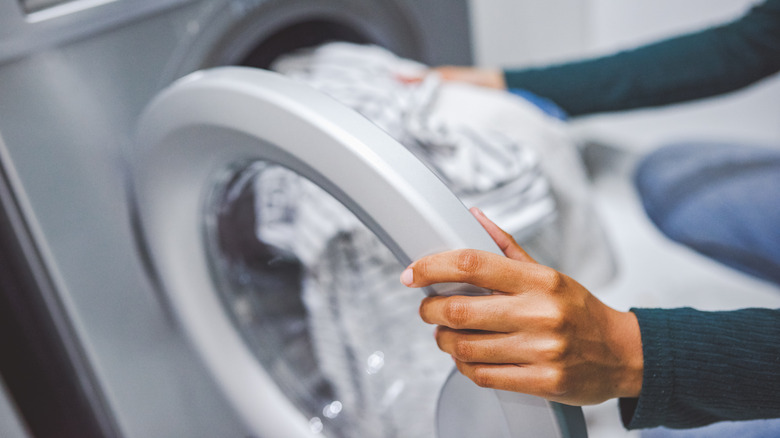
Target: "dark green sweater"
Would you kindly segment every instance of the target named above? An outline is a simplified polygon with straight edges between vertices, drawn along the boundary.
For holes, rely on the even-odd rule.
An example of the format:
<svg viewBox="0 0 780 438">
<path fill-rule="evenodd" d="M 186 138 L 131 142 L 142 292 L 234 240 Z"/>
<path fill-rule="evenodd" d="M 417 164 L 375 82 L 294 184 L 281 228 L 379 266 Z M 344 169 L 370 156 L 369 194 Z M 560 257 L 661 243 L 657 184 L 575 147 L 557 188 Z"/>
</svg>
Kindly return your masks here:
<svg viewBox="0 0 780 438">
<path fill-rule="evenodd" d="M 754 8 L 741 19 L 728 24 L 600 58 L 541 68 L 504 71 L 508 88 L 525 89 L 555 102 L 572 116 L 669 104 L 717 95 L 747 86 L 780 70 L 780 0 L 768 0 Z"/>
<path fill-rule="evenodd" d="M 625 426 L 632 429 L 665 426 L 675 428 L 690 428 L 724 420 L 743 420 L 780 417 L 780 310 L 760 309 L 748 309 L 720 312 L 703 312 L 688 308 L 675 309 L 632 309 L 639 321 L 643 346 L 644 360 L 643 385 L 639 399 L 620 399 L 621 416 Z"/>
</svg>

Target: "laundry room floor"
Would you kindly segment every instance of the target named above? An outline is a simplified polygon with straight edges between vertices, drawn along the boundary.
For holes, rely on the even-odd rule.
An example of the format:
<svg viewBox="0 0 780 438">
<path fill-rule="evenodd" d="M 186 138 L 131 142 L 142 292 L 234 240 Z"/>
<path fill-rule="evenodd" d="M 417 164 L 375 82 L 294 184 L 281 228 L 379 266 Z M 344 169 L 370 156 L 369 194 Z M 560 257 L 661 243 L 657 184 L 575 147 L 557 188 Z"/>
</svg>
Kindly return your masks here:
<svg viewBox="0 0 780 438">
<path fill-rule="evenodd" d="M 591 291 L 607 304 L 620 310 L 627 310 L 632 307 L 676 307 L 689 306 L 704 310 L 724 310 L 748 307 L 780 307 L 780 288 L 725 267 L 665 238 L 646 217 L 632 183 L 632 173 L 640 154 L 634 151 L 598 144 L 590 144 L 583 149 L 584 159 L 593 179 L 594 200 L 615 253 L 618 270 L 615 278 L 608 285 L 592 287 Z M 639 432 L 625 430 L 620 422 L 616 400 L 612 400 L 603 404 L 584 408 L 590 438 L 616 438 L 639 437 Z"/>
</svg>

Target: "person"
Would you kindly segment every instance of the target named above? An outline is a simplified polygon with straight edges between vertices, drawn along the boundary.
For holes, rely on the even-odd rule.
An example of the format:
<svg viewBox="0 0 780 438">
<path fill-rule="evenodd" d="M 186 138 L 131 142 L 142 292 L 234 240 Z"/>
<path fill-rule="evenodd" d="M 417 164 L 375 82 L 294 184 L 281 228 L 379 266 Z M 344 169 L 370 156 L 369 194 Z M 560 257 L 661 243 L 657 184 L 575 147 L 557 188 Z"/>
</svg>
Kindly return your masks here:
<svg viewBox="0 0 780 438">
<path fill-rule="evenodd" d="M 488 87 L 526 91 L 554 102 L 572 117 L 598 113 L 666 105 L 714 96 L 744 88 L 780 71 L 780 0 L 769 0 L 752 8 L 743 18 L 727 24 L 607 56 L 546 67 L 507 71 L 449 66 L 437 69 L 444 79 L 464 81 Z M 763 189 L 780 186 L 780 150 L 778 146 L 693 143 L 668 146 L 649 155 L 638 166 L 635 180 L 644 206 L 651 220 L 670 238 L 722 263 L 768 281 L 780 284 L 780 219 L 780 191 Z"/>
<path fill-rule="evenodd" d="M 489 296 L 427 297 L 420 306 L 420 315 L 426 322 L 437 325 L 436 339 L 440 348 L 454 359 L 459 370 L 481 386 L 527 393 L 568 404 L 587 405 L 618 397 L 623 424 L 630 429 L 657 427 L 692 428 L 727 420 L 735 421 L 780 418 L 780 310 L 754 308 L 710 313 L 693 309 L 633 309 L 622 313 L 605 305 L 573 278 L 536 263 L 515 241 L 476 209 L 472 211 L 506 256 L 466 249 L 430 255 L 414 262 L 401 274 L 401 282 L 408 287 L 422 287 L 441 282 L 465 282 L 495 291 Z M 780 71 L 780 0 L 766 0 L 734 22 L 607 56 L 546 67 L 507 71 L 447 66 L 436 69 L 445 79 L 465 81 L 493 88 L 522 89 L 551 100 L 572 116 L 671 104 L 730 92 L 747 86 Z M 709 148 L 698 145 L 671 146 L 648 156 L 638 168 L 636 183 L 650 218 L 670 237 L 735 268 L 780 284 L 780 185 L 780 149 L 722 144 Z M 774 422 L 773 434 L 780 432 L 780 423 Z"/>
<path fill-rule="evenodd" d="M 624 425 L 631 429 L 664 425 L 680 428 L 701 426 L 716 421 L 780 417 L 780 310 L 750 309 L 722 312 L 703 312 L 690 309 L 632 309 L 628 312 L 620 312 L 605 305 L 576 281 L 559 272 L 536 263 L 513 239 L 476 209 L 471 211 L 503 252 L 505 257 L 482 251 L 463 249 L 430 255 L 414 262 L 401 274 L 401 282 L 408 287 L 423 287 L 442 282 L 465 282 L 494 291 L 490 296 L 436 296 L 425 298 L 419 308 L 423 321 L 437 325 L 436 340 L 441 350 L 452 355 L 459 370 L 481 386 L 526 393 L 571 405 L 595 404 L 613 398 L 619 398 Z"/>
</svg>

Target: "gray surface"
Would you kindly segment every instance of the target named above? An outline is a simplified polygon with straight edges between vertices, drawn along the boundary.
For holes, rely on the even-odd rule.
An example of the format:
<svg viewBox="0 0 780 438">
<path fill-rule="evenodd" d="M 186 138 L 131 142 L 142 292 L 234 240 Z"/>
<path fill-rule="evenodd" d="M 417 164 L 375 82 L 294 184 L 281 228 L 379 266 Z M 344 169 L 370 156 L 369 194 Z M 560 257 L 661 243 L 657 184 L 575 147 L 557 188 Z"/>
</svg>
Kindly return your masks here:
<svg viewBox="0 0 780 438">
<path fill-rule="evenodd" d="M 5 0 L 0 3 L 0 64 L 49 49 L 53 46 L 100 34 L 108 30 L 122 26 L 134 20 L 191 0 L 69 0 L 54 7 L 55 0 L 31 0 L 26 10 L 18 0 Z M 29 14 L 25 11 L 34 11 Z"/>
<path fill-rule="evenodd" d="M 16 407 L 10 399 L 4 383 L 0 379 L 0 436 L 4 438 L 30 438 L 23 423 L 16 410 Z"/>
<path fill-rule="evenodd" d="M 585 425 L 584 417 L 580 408 L 547 401 L 533 396 L 498 390 L 494 391 L 480 388 L 460 373 L 453 371 L 442 390 L 437 411 L 437 428 L 439 437 L 454 438 L 484 437 L 497 438 L 533 438 L 542 437 L 587 438 L 588 434 Z"/>
<path fill-rule="evenodd" d="M 132 137 L 138 115 L 156 93 L 179 76 L 213 61 L 213 54 L 235 30 L 254 24 L 267 34 L 283 15 L 288 24 L 311 17 L 312 1 L 173 1 L 119 0 L 58 17 L 37 21 L 24 17 L 16 0 L 0 1 L 0 129 L 19 179 L 16 189 L 24 204 L 42 253 L 124 437 L 218 437 L 247 436 L 247 430 L 190 347 L 155 290 L 137 251 L 124 184 L 126 154 L 132 151 Z M 432 63 L 470 60 L 465 2 L 439 1 L 399 3 L 397 16 L 412 28 L 401 28 L 398 21 L 383 22 L 376 13 L 361 22 L 359 14 L 388 9 L 387 2 L 333 0 L 316 4 L 329 4 L 327 19 L 352 14 L 354 21 L 402 49 L 414 52 Z M 242 22 L 251 15 L 253 22 Z"/>
</svg>

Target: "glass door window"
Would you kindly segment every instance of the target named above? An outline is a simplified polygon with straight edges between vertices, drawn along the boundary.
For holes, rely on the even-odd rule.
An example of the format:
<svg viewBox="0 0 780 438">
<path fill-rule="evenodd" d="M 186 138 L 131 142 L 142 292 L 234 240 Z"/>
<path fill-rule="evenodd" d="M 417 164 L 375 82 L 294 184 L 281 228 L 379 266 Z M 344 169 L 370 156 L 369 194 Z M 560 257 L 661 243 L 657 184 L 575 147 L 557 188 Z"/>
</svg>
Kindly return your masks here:
<svg viewBox="0 0 780 438">
<path fill-rule="evenodd" d="M 223 305 L 248 346 L 292 403 L 309 418 L 310 430 L 334 437 L 434 437 L 435 409 L 439 390 L 453 366 L 448 356 L 438 351 L 433 338 L 433 328 L 420 321 L 417 310 L 422 296 L 419 290 L 404 288 L 397 279 L 403 267 L 387 247 L 341 203 L 311 181 L 282 166 L 263 161 L 240 164 L 218 183 L 206 212 L 209 255 Z"/>
</svg>

